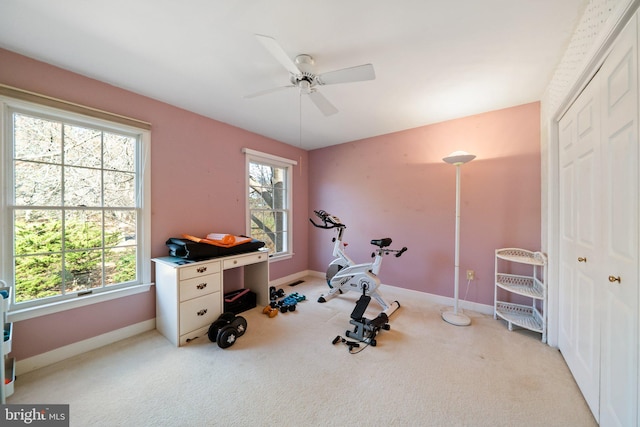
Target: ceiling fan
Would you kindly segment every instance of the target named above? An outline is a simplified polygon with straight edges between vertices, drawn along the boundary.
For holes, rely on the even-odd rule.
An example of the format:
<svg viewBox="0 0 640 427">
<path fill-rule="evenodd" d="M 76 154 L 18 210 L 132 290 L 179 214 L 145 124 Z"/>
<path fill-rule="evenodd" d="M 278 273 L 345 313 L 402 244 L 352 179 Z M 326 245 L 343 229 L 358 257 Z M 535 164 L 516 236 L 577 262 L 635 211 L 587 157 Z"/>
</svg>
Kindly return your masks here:
<svg viewBox="0 0 640 427">
<path fill-rule="evenodd" d="M 293 61 L 274 38 L 268 36 L 256 34 L 257 39 L 290 74 L 290 85 L 264 90 L 245 96 L 245 98 L 251 98 L 290 88 L 298 88 L 301 94 L 307 95 L 314 104 L 326 117 L 338 112 L 337 108 L 317 90 L 317 86 L 371 80 L 375 79 L 375 72 L 372 64 L 366 64 L 315 75 L 313 71 L 314 59 L 308 54 L 299 54 Z"/>
</svg>

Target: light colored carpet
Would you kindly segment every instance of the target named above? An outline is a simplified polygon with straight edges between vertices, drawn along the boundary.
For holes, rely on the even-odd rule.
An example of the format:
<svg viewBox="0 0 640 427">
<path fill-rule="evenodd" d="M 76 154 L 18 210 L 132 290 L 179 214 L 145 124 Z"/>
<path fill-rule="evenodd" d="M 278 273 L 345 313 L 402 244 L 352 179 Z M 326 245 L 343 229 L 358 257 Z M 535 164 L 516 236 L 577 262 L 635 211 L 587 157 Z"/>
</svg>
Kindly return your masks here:
<svg viewBox="0 0 640 427">
<path fill-rule="evenodd" d="M 439 315 L 446 307 L 430 303 L 425 294 L 384 286 L 380 289 L 386 300 L 399 300 L 402 306 L 390 319 L 391 330 L 380 332 L 377 347 L 369 347 L 354 355 L 342 344 L 331 345 L 332 339 L 350 329 L 349 316 L 359 296 L 351 291 L 322 305 L 316 302 L 318 295 L 328 289 L 322 280 L 309 278 L 296 287 L 283 286 L 286 293 L 296 291 L 306 295 L 309 300 L 298 304 L 298 311 L 267 318 L 260 307 L 241 314 L 248 322 L 247 332 L 230 348 L 222 350 L 204 336 L 182 348 L 175 348 L 155 330 L 20 376 L 8 403 L 70 403 L 71 426 L 340 426 L 356 424 L 384 426 L 595 426 L 595 422 L 559 352 L 540 342 L 540 335 L 526 331 L 508 331 L 504 323 L 482 314 L 466 312 L 473 320 L 470 327 L 457 327 L 445 323 Z M 375 317 L 380 307 L 372 300 L 366 317 Z"/>
</svg>

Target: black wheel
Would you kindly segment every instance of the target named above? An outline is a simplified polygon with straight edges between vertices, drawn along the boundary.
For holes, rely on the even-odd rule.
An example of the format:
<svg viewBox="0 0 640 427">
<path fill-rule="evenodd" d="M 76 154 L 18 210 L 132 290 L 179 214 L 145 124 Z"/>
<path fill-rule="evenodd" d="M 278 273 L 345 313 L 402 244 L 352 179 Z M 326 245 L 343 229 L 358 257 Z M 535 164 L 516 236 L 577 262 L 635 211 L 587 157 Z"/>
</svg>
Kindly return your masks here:
<svg viewBox="0 0 640 427">
<path fill-rule="evenodd" d="M 237 329 L 230 325 L 222 327 L 218 333 L 217 339 L 217 343 L 220 348 L 225 349 L 232 346 L 235 342 L 238 336 Z"/>
<path fill-rule="evenodd" d="M 289 306 L 285 305 L 282 305 L 280 308 L 280 312 L 282 313 L 286 313 L 289 309 Z"/>
<path fill-rule="evenodd" d="M 241 316 L 237 316 L 230 324 L 232 326 L 237 329 L 237 336 L 240 337 L 246 332 L 247 326 L 247 322 L 245 318 Z"/>
<path fill-rule="evenodd" d="M 370 344 L 371 346 L 375 347 L 377 343 L 375 339 L 374 339 L 372 340 L 371 340 Z"/>
<path fill-rule="evenodd" d="M 217 319 L 219 320 L 214 321 L 211 325 L 208 332 L 208 337 L 211 342 L 216 342 L 217 340 L 218 333 L 220 329 L 228 324 L 229 323 L 225 320 Z"/>
</svg>

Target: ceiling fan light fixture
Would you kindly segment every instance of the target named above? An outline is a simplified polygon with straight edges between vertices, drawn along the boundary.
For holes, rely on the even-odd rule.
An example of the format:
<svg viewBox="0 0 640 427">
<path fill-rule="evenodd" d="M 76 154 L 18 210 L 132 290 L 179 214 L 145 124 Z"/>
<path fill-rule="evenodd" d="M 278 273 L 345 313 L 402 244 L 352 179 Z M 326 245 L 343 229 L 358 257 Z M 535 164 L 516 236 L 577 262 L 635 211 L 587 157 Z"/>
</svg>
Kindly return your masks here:
<svg viewBox="0 0 640 427">
<path fill-rule="evenodd" d="M 314 58 L 309 55 L 305 54 L 301 54 L 295 57 L 295 63 L 300 70 L 304 73 L 307 72 L 311 72 L 311 68 L 314 64 L 315 63 Z"/>
<path fill-rule="evenodd" d="M 354 82 L 375 79 L 375 72 L 371 63 L 332 71 L 318 75 L 314 74 L 313 67 L 315 61 L 309 54 L 298 54 L 293 61 L 274 38 L 256 33 L 256 38 L 266 49 L 289 73 L 289 78 L 292 85 L 261 91 L 244 97 L 251 98 L 273 92 L 284 88 L 297 87 L 301 94 L 309 95 L 314 105 L 326 116 L 332 115 L 338 112 L 337 108 L 319 92 L 315 89 L 317 85 L 324 85 Z"/>
<path fill-rule="evenodd" d="M 308 80 L 304 79 L 298 81 L 298 85 L 302 94 L 307 94 L 311 93 L 312 89 L 312 85 L 311 84 Z"/>
</svg>

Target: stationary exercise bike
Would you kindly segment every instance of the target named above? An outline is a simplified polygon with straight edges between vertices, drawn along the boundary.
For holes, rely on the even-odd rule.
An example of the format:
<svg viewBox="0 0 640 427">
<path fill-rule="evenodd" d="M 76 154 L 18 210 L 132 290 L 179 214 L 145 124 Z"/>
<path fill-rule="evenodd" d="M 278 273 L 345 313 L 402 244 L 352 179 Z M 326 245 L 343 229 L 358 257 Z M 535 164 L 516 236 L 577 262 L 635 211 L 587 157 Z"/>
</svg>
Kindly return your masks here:
<svg viewBox="0 0 640 427">
<path fill-rule="evenodd" d="M 381 305 L 386 316 L 389 316 L 401 306 L 397 301 L 390 303 L 386 301 L 378 291 L 380 280 L 378 276 L 381 268 L 383 256 L 394 252 L 396 257 L 400 257 L 407 250 L 406 246 L 399 250 L 388 249 L 392 242 L 392 238 L 386 238 L 371 240 L 371 244 L 378 247 L 371 255 L 374 259 L 372 263 L 356 264 L 345 252 L 345 245 L 342 239 L 346 225 L 341 222 L 339 218 L 324 211 L 320 210 L 313 213 L 322 220 L 322 224 L 318 224 L 310 218 L 310 222 L 317 228 L 336 230 L 336 235 L 333 239 L 334 244 L 333 255 L 337 257 L 329 264 L 326 274 L 326 278 L 330 291 L 320 296 L 318 302 L 323 303 L 338 295 L 351 290 L 358 290 L 361 294 L 371 296 Z"/>
</svg>

